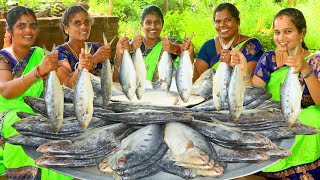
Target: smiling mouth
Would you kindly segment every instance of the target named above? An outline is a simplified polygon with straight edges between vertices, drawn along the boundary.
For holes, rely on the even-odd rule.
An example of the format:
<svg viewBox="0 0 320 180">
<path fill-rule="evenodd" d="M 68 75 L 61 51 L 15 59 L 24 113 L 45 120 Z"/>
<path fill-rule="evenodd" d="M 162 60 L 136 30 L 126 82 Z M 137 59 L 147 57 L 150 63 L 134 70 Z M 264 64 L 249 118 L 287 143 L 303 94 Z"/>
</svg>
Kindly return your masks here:
<svg viewBox="0 0 320 180">
<path fill-rule="evenodd" d="M 220 30 L 220 32 L 224 33 L 229 31 L 229 29 L 222 29 L 224 30 Z"/>
</svg>

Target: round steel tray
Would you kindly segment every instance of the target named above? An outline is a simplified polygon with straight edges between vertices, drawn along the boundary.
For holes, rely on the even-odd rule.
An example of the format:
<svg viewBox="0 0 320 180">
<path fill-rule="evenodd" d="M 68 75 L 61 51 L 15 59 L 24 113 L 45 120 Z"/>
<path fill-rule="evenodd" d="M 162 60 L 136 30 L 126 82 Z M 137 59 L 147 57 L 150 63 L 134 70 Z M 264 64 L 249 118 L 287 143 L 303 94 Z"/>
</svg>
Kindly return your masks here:
<svg viewBox="0 0 320 180">
<path fill-rule="evenodd" d="M 231 179 L 253 174 L 273 164 L 280 159 L 268 159 L 270 160 L 260 163 L 228 163 L 227 167 L 224 172 L 223 176 L 218 178 L 206 177 L 198 177 L 194 179 L 198 180 L 202 180 L 211 179 L 218 180 Z M 74 168 L 50 168 L 53 170 L 60 173 L 80 179 L 97 180 L 109 180 L 113 179 L 112 174 L 103 174 L 99 171 L 97 166 L 90 166 L 92 167 Z M 163 172 L 159 172 L 158 174 L 148 177 L 142 179 L 149 180 L 153 179 L 162 180 L 179 180 L 183 178 L 174 175 Z M 278 141 L 273 142 L 278 146 L 284 148 L 288 150 L 290 149 L 294 142 L 294 138 L 289 139 L 285 139 Z M 42 155 L 37 152 L 34 147 L 22 146 L 27 154 L 34 159 L 36 159 Z"/>
</svg>

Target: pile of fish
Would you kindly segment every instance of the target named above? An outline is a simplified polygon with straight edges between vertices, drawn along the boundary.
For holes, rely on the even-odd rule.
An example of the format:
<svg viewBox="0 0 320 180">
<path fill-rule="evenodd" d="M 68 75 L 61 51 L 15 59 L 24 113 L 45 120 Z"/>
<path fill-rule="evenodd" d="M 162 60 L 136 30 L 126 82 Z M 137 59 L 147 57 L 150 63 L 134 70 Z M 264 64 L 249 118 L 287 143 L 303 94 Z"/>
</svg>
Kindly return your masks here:
<svg viewBox="0 0 320 180">
<path fill-rule="evenodd" d="M 88 73 L 85 69 L 81 71 L 77 84 L 74 89 L 52 85 L 57 81 L 53 77 L 47 83 L 45 98 L 24 97 L 25 102 L 34 110 L 35 114 L 31 114 L 20 112 L 16 114 L 22 119 L 12 125 L 20 134 L 6 138 L 7 143 L 34 147 L 43 155 L 36 160 L 37 165 L 45 167 L 79 167 L 98 166 L 101 173 L 112 173 L 115 179 L 137 179 L 153 175 L 161 171 L 173 174 L 188 179 L 203 176 L 218 177 L 222 176 L 228 163 L 260 163 L 271 158 L 282 158 L 290 156 L 290 152 L 276 145 L 274 141 L 293 137 L 297 134 L 317 134 L 320 130 L 313 127 L 301 124 L 298 120 L 291 121 L 284 115 L 280 103 L 268 101 L 271 96 L 264 88 L 256 87 L 244 87 L 243 84 L 237 85 L 239 74 L 237 69 L 232 71 L 219 69 L 230 73 L 230 82 L 226 82 L 223 78 L 214 78 L 214 70 L 208 70 L 191 86 L 187 75 L 192 67 L 188 52 L 183 52 L 177 72 L 177 91 L 171 91 L 172 68 L 165 72 L 162 68 L 171 63 L 160 60 L 158 72 L 159 76 L 158 89 L 145 89 L 143 78 L 137 76 L 145 73 L 144 69 L 138 69 L 142 64 L 139 50 L 135 51 L 134 61 L 127 59 L 131 56 L 125 51 L 120 69 L 120 77 L 121 91 L 118 84 L 110 83 L 110 62 L 104 63 L 105 69 L 103 75 L 105 81 Z M 63 107 L 57 105 L 62 103 L 51 98 L 63 93 L 64 100 Z M 231 93 L 242 91 L 241 97 Z M 223 88 L 216 84 L 224 83 Z M 224 94 L 227 88 L 229 94 Z"/>
</svg>

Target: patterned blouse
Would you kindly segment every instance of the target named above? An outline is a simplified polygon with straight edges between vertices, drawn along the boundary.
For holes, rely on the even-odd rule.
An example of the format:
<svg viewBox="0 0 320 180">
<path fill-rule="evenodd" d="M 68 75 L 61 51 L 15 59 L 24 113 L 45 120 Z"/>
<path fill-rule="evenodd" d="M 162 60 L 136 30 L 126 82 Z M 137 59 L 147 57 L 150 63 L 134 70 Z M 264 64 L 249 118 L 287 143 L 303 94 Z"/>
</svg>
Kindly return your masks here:
<svg viewBox="0 0 320 180">
<path fill-rule="evenodd" d="M 75 71 L 76 67 L 77 69 L 78 61 L 78 55 L 73 54 L 73 53 L 66 44 L 62 44 L 64 45 L 57 46 L 56 49 L 56 50 L 60 51 L 58 53 L 58 60 L 62 60 L 67 59 L 71 67 L 72 71 Z M 90 53 L 93 55 L 103 44 L 102 43 L 94 42 L 87 42 L 89 48 L 92 44 L 92 48 Z M 99 62 L 93 70 L 92 74 L 97 75 L 95 76 L 100 76 L 102 67 L 102 64 L 100 63 Z"/>
<path fill-rule="evenodd" d="M 270 74 L 286 66 L 287 65 L 284 65 L 278 66 L 276 62 L 276 55 L 275 51 L 269 51 L 265 53 L 264 53 L 259 60 L 254 74 L 261 79 L 267 84 L 269 82 L 270 78 Z M 319 81 L 320 81 L 320 54 L 314 54 L 306 60 L 309 65 L 313 68 L 315 74 Z M 302 107 L 307 107 L 314 104 L 307 86 L 304 80 L 300 75 L 299 79 L 302 86 L 304 86 L 302 101 Z"/>
</svg>

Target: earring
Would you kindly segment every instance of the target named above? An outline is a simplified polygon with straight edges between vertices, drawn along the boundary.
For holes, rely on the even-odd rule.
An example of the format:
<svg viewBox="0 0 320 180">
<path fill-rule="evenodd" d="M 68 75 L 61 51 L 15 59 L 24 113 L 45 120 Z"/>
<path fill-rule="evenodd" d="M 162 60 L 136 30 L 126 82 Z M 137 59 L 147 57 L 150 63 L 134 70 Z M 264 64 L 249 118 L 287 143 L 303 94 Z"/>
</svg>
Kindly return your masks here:
<svg viewBox="0 0 320 180">
<path fill-rule="evenodd" d="M 303 41 L 303 36 L 300 40 L 301 44 Z"/>
</svg>

